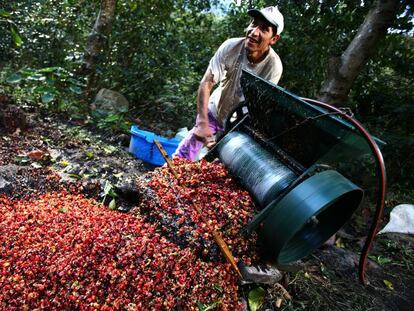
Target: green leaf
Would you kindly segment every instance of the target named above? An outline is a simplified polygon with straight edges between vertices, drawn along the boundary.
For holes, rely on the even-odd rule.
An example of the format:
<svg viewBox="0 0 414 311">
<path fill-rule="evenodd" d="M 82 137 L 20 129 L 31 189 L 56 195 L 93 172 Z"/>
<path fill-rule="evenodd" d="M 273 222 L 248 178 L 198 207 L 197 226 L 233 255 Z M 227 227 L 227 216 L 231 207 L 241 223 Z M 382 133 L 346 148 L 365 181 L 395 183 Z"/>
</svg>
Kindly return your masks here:
<svg viewBox="0 0 414 311">
<path fill-rule="evenodd" d="M 248 299 L 249 307 L 251 311 L 256 311 L 260 308 L 264 301 L 265 295 L 265 291 L 262 287 L 258 287 L 256 288 L 251 290 L 248 295 Z"/>
<path fill-rule="evenodd" d="M 55 97 L 54 94 L 50 93 L 44 93 L 41 97 L 42 102 L 45 104 L 49 103 L 54 100 Z"/>
<path fill-rule="evenodd" d="M 33 91 L 37 93 L 52 93 L 56 90 L 54 88 L 44 85 L 41 86 L 35 87 Z"/>
<path fill-rule="evenodd" d="M 79 288 L 79 284 L 78 280 L 77 280 L 73 282 L 71 286 L 72 289 L 78 289 Z"/>
<path fill-rule="evenodd" d="M 2 17 L 6 17 L 6 18 L 10 16 L 10 15 L 11 14 L 6 11 L 2 9 L 0 9 L 0 16 Z"/>
<path fill-rule="evenodd" d="M 15 161 L 22 164 L 30 162 L 30 159 L 25 155 L 19 155 L 15 157 Z"/>
<path fill-rule="evenodd" d="M 368 256 L 368 258 L 375 261 L 379 264 L 381 265 L 385 265 L 391 263 L 392 263 L 393 260 L 390 258 L 386 257 L 379 255 L 381 256 L 375 256 L 371 255 L 373 256 Z"/>
<path fill-rule="evenodd" d="M 26 77 L 34 75 L 36 72 L 33 70 L 29 68 L 25 69 L 21 69 L 20 72 L 22 75 L 22 76 L 26 78 Z"/>
<path fill-rule="evenodd" d="M 114 190 L 112 188 L 110 192 L 109 190 L 108 196 L 114 198 L 118 197 L 118 196 Z"/>
<path fill-rule="evenodd" d="M 216 301 L 211 304 L 203 304 L 199 301 L 197 300 L 196 302 L 197 306 L 200 311 L 205 311 L 212 310 L 217 307 L 217 306 L 221 304 L 221 301 Z"/>
<path fill-rule="evenodd" d="M 92 152 L 88 151 L 86 151 L 85 154 L 86 157 L 90 159 L 91 159 L 95 156 L 94 155 Z"/>
<path fill-rule="evenodd" d="M 116 201 L 114 197 L 110 202 L 108 206 L 110 209 L 114 210 L 116 207 Z"/>
<path fill-rule="evenodd" d="M 82 178 L 80 175 L 71 173 L 67 175 L 70 177 L 75 179 L 79 179 L 78 180 Z"/>
<path fill-rule="evenodd" d="M 13 41 L 16 46 L 19 47 L 22 45 L 23 41 L 20 35 L 19 35 L 17 27 L 15 25 L 11 25 L 10 28 Z"/>
<path fill-rule="evenodd" d="M 37 73 L 34 74 L 29 76 L 28 75 L 28 80 L 42 81 L 46 80 L 46 77 L 44 75 Z"/>
<path fill-rule="evenodd" d="M 19 83 L 22 79 L 22 78 L 21 74 L 17 73 L 13 73 L 13 74 L 9 76 L 6 80 L 6 82 L 11 84 L 15 84 Z"/>
<path fill-rule="evenodd" d="M 68 209 L 63 208 L 59 209 L 59 212 L 61 213 L 65 213 L 68 211 L 66 210 Z"/>
<path fill-rule="evenodd" d="M 111 114 L 107 116 L 104 121 L 108 123 L 115 122 L 119 120 L 120 118 L 121 117 L 117 114 Z"/>
<path fill-rule="evenodd" d="M 136 3 L 132 3 L 131 2 L 130 7 L 131 12 L 137 11 L 135 10 L 138 8 L 138 4 Z"/>
<path fill-rule="evenodd" d="M 113 187 L 111 183 L 107 180 L 105 182 L 104 189 L 103 191 L 105 196 L 109 194 L 111 191 Z"/>
<path fill-rule="evenodd" d="M 59 67 L 55 66 L 56 67 L 46 67 L 38 70 L 38 72 L 47 73 L 49 73 L 54 72 L 63 68 Z"/>
<path fill-rule="evenodd" d="M 79 95 L 82 94 L 82 89 L 78 86 L 74 85 L 70 85 L 69 88 L 70 91 L 74 93 Z"/>
<path fill-rule="evenodd" d="M 70 85 L 75 85 L 81 87 L 85 87 L 86 85 L 86 84 L 78 80 L 73 78 L 69 78 L 68 80 L 67 78 L 68 83 L 72 84 Z"/>
</svg>

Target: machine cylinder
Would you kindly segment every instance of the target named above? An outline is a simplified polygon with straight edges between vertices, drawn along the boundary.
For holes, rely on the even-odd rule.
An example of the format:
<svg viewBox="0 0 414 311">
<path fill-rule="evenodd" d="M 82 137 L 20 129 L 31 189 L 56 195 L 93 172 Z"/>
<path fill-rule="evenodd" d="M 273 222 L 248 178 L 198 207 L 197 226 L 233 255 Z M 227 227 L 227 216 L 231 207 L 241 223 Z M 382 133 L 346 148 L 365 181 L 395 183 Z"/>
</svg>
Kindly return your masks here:
<svg viewBox="0 0 414 311">
<path fill-rule="evenodd" d="M 265 252 L 269 257 L 278 263 L 285 264 L 302 258 L 318 247 L 338 230 L 348 220 L 359 205 L 363 198 L 363 191 L 357 186 L 336 171 L 330 170 L 315 173 L 294 186 L 289 187 L 298 177 L 279 160 L 263 148 L 249 136 L 244 133 L 235 131 L 227 134 L 220 142 L 218 146 L 219 157 L 232 174 L 238 178 L 263 209 L 256 216 L 262 223 L 259 232 Z M 253 220 L 252 224 L 259 224 Z"/>
<path fill-rule="evenodd" d="M 238 177 L 243 184 L 261 207 L 264 207 L 272 201 L 287 187 L 298 177 L 287 167 L 263 148 L 249 136 L 244 133 L 235 131 L 229 133 L 223 138 L 218 147 L 219 156 L 224 165 L 231 171 L 233 175 Z"/>
</svg>

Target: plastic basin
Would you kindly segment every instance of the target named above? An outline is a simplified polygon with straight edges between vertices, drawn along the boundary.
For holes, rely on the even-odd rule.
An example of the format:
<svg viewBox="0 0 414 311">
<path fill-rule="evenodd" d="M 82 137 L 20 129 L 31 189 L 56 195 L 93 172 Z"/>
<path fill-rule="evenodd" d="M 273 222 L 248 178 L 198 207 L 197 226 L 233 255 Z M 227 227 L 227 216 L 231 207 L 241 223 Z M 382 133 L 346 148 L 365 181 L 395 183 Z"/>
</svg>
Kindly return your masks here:
<svg viewBox="0 0 414 311">
<path fill-rule="evenodd" d="M 179 140 L 175 138 L 170 139 L 162 136 L 156 135 L 155 133 L 139 129 L 138 126 L 135 125 L 131 127 L 131 138 L 129 148 L 129 152 L 131 153 L 136 157 L 147 163 L 157 166 L 162 166 L 165 162 L 162 156 L 154 142 L 155 139 L 159 141 L 164 148 L 170 158 L 177 148 L 179 143 Z"/>
</svg>

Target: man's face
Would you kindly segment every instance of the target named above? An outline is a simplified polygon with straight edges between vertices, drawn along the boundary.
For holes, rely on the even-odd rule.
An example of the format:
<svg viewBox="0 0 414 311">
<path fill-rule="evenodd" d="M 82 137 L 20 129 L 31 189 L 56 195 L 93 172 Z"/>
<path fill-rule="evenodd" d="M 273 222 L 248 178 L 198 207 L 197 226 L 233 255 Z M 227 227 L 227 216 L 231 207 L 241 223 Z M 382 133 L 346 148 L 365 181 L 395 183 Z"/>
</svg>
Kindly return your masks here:
<svg viewBox="0 0 414 311">
<path fill-rule="evenodd" d="M 276 34 L 273 34 L 272 27 L 267 21 L 261 18 L 256 17 L 247 28 L 245 47 L 250 53 L 258 52 L 259 54 L 264 53 L 268 50 L 269 46 L 273 44 L 278 40 L 280 36 Z"/>
</svg>

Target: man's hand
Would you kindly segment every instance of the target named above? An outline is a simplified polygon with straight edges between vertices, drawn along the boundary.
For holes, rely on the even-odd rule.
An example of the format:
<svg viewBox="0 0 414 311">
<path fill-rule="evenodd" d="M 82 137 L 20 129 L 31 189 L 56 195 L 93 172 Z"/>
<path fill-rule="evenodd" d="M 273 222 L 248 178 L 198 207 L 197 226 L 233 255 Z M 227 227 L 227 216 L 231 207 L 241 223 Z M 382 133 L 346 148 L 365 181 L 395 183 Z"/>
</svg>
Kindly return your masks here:
<svg viewBox="0 0 414 311">
<path fill-rule="evenodd" d="M 203 143 L 207 148 L 211 148 L 215 143 L 215 139 L 208 125 L 208 122 L 198 122 L 196 125 L 194 133 L 195 137 Z"/>
</svg>

